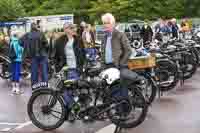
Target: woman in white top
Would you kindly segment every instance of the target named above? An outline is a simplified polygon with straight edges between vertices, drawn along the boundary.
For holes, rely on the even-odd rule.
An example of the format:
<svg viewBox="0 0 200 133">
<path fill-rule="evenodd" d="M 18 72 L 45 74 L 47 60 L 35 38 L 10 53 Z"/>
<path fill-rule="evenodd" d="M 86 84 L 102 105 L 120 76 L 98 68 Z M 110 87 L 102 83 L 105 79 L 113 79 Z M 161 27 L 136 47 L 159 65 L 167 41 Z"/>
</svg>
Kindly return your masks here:
<svg viewBox="0 0 200 133">
<path fill-rule="evenodd" d="M 68 68 L 69 68 L 67 76 L 67 79 L 71 79 L 69 80 L 76 79 L 74 80 L 79 79 L 79 74 L 82 69 L 82 66 L 84 62 L 84 55 L 83 50 L 80 46 L 80 42 L 77 36 L 76 30 L 77 31 L 76 25 L 72 24 L 64 24 L 64 30 L 65 34 L 57 39 L 55 42 L 55 53 L 56 67 L 58 72 L 65 64 Z"/>
</svg>

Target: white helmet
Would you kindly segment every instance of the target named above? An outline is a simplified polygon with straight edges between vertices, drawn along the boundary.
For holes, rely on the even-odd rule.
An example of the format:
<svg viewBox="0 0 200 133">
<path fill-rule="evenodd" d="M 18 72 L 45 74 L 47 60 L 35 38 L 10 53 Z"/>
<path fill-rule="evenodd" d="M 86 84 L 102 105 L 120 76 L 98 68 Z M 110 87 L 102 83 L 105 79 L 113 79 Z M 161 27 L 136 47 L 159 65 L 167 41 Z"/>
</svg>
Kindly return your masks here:
<svg viewBox="0 0 200 133">
<path fill-rule="evenodd" d="M 100 73 L 100 77 L 101 79 L 105 79 L 108 85 L 109 84 L 110 85 L 111 84 L 115 81 L 119 79 L 120 79 L 120 71 L 116 68 L 110 68 L 108 69 L 107 69 Z"/>
<path fill-rule="evenodd" d="M 199 33 L 198 31 L 197 36 L 200 37 L 200 32 Z"/>
</svg>

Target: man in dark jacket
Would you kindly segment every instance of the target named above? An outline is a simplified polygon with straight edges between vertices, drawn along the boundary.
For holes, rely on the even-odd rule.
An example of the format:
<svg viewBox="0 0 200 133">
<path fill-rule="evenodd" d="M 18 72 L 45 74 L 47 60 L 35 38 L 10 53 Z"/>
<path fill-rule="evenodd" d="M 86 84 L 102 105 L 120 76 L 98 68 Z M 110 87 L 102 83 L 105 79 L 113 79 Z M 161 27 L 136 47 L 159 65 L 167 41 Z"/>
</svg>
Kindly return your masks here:
<svg viewBox="0 0 200 133">
<path fill-rule="evenodd" d="M 22 44 L 24 45 L 25 51 L 25 56 L 29 58 L 31 58 L 31 74 L 32 84 L 33 89 L 35 89 L 33 86 L 39 82 L 39 74 L 41 71 L 41 82 L 46 83 L 48 82 L 48 42 L 44 34 L 42 33 L 38 30 L 38 26 L 34 23 L 32 23 L 31 26 L 31 32 L 28 33 L 23 36 L 21 40 L 22 40 Z"/>
<path fill-rule="evenodd" d="M 115 26 L 115 18 L 112 16 L 113 15 L 108 13 L 104 15 L 103 14 L 102 19 L 105 30 L 105 34 L 102 46 L 102 58 L 103 64 L 107 64 L 105 65 L 111 64 L 116 65 L 114 66 L 119 67 L 127 64 L 128 62 L 129 57 L 131 54 L 131 50 L 128 39 L 125 34 L 120 32 L 114 28 Z"/>
<path fill-rule="evenodd" d="M 144 26 L 142 28 L 140 33 L 143 40 L 144 45 L 146 41 L 147 42 L 150 41 L 151 43 L 152 40 L 153 32 L 151 27 L 149 26 L 147 21 L 145 21 Z"/>
</svg>

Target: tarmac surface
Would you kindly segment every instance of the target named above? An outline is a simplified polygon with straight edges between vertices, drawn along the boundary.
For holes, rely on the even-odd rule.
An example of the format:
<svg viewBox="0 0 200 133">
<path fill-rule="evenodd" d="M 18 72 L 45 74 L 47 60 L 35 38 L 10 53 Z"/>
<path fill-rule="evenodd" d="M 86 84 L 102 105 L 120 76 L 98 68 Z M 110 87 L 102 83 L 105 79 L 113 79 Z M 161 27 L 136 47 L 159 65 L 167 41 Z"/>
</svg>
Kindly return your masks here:
<svg viewBox="0 0 200 133">
<path fill-rule="evenodd" d="M 149 109 L 148 115 L 145 121 L 141 125 L 134 129 L 123 130 L 124 132 L 131 133 L 179 133 L 177 132 L 186 133 L 200 133 L 200 99 L 200 70 L 193 77 L 193 78 L 185 82 L 183 86 L 178 85 L 176 88 L 171 91 L 166 93 L 159 99 L 157 98 L 156 100 Z M 110 125 L 110 122 L 97 122 L 88 124 L 84 124 L 78 121 L 73 124 L 66 122 L 59 129 L 52 131 L 45 132 L 39 129 L 32 124 L 29 119 L 27 113 L 27 104 L 28 100 L 31 95 L 31 89 L 28 83 L 22 82 L 21 86 L 24 92 L 22 95 L 11 95 L 11 88 L 8 81 L 0 79 L 0 132 L 21 133 L 95 133 L 99 131 L 98 133 L 113 133 L 113 125 Z"/>
</svg>

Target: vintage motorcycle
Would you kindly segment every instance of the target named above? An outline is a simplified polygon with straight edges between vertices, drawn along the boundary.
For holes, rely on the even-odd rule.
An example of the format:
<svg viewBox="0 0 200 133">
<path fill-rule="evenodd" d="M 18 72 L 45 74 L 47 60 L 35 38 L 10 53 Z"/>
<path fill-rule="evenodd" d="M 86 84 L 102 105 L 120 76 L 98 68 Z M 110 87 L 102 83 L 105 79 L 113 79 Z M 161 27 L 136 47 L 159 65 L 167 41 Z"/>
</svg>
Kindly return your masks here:
<svg viewBox="0 0 200 133">
<path fill-rule="evenodd" d="M 65 121 L 70 121 L 72 117 L 73 120 L 92 121 L 101 121 L 109 118 L 111 122 L 118 126 L 122 128 L 132 128 L 137 126 L 141 124 L 145 119 L 148 111 L 148 107 L 144 97 L 137 86 L 134 85 L 134 82 L 129 84 L 129 97 L 123 97 L 117 94 L 121 88 L 120 83 L 120 71 L 116 68 L 109 68 L 105 69 L 99 68 L 85 69 L 83 74 L 79 80 L 66 80 L 65 78 L 66 68 L 63 68 L 62 70 L 54 75 L 50 84 L 49 88 L 45 88 L 34 91 L 28 103 L 28 114 L 31 120 L 35 126 L 44 130 L 52 130 L 60 127 Z M 69 104 L 67 104 L 64 96 L 65 91 L 71 94 L 72 103 L 69 109 Z"/>
</svg>

